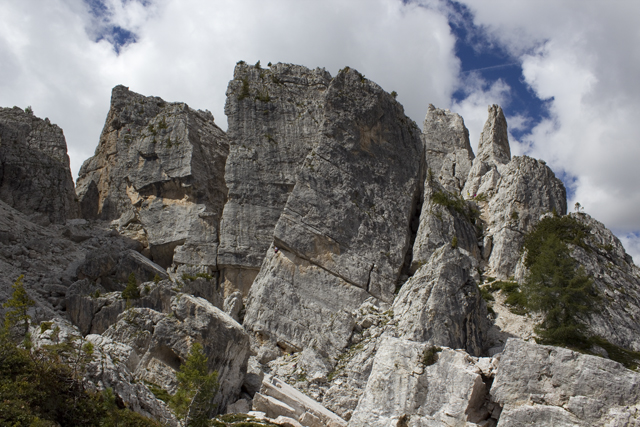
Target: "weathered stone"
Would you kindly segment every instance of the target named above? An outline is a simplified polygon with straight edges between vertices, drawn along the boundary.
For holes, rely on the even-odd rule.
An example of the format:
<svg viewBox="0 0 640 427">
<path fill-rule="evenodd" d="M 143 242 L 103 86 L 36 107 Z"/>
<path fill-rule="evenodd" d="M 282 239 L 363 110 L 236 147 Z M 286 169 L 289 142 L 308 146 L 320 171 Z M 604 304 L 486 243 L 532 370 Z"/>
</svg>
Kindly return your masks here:
<svg viewBox="0 0 640 427">
<path fill-rule="evenodd" d="M 481 297 L 478 287 L 477 263 L 466 251 L 446 245 L 435 252 L 429 261 L 422 267 L 403 286 L 392 307 L 397 323 L 396 328 L 398 337 L 424 343 L 462 349 L 473 355 L 480 356 L 484 350 L 484 342 L 489 328 L 485 303 Z"/>
<path fill-rule="evenodd" d="M 524 156 L 520 157 L 516 156 L 506 165 L 500 168 L 500 177 L 494 189 L 494 195 L 486 204 L 482 203 L 482 218 L 486 221 L 485 239 L 489 239 L 491 243 L 487 274 L 505 279 L 515 274 L 517 263 L 520 257 L 520 250 L 524 242 L 524 235 L 532 229 L 543 214 L 554 211 L 561 215 L 566 214 L 566 192 L 563 184 L 543 161 Z"/>
<path fill-rule="evenodd" d="M 256 344 L 261 347 L 258 354 L 260 362 L 264 363 L 282 354 L 300 351 L 307 347 L 312 348 L 324 358 L 334 356 L 347 345 L 354 325 L 353 311 L 359 307 L 370 295 L 364 290 L 349 283 L 319 267 L 285 250 L 281 250 L 277 253 L 270 249 L 267 257 L 248 297 L 244 325 L 256 340 Z"/>
<path fill-rule="evenodd" d="M 220 230 L 220 245 L 218 262 L 224 271 L 225 286 L 240 291 L 246 296 L 266 253 L 273 240 L 273 231 L 296 181 L 296 176 L 306 156 L 317 142 L 323 115 L 324 94 L 332 78 L 324 69 L 311 70 L 301 66 L 286 64 L 275 64 L 265 70 L 239 62 L 236 67 L 233 79 L 229 84 L 225 109 L 228 119 L 228 133 L 230 149 L 225 172 L 225 181 L 229 188 L 228 201 L 225 205 Z"/>
<path fill-rule="evenodd" d="M 73 181 L 70 170 L 66 142 L 62 130 L 56 125 L 50 123 L 48 119 L 43 120 L 17 107 L 12 108 L 0 108 L 0 199 L 23 213 L 33 216 L 34 220 L 43 224 L 54 223 L 64 223 L 66 219 L 78 217 L 78 206 L 75 196 Z"/>
<path fill-rule="evenodd" d="M 411 232 L 410 225 L 412 213 L 419 199 L 421 159 L 423 155 L 423 147 L 416 124 L 405 116 L 401 106 L 377 85 L 367 80 L 355 70 L 344 69 L 332 80 L 325 97 L 324 122 L 316 146 L 305 160 L 274 233 L 275 244 L 311 261 L 331 273 L 385 301 L 390 302 L 405 261 L 405 255 L 410 247 Z"/>
<path fill-rule="evenodd" d="M 410 272 L 414 273 L 418 268 L 427 263 L 436 250 L 445 246 L 453 246 L 461 248 L 471 253 L 474 258 L 480 258 L 480 251 L 478 247 L 478 236 L 480 232 L 479 211 L 475 203 L 463 200 L 457 193 L 450 193 L 434 178 L 432 174 L 428 173 L 424 185 L 423 202 L 412 252 L 412 258 Z"/>
<path fill-rule="evenodd" d="M 609 419 L 630 406 L 636 405 L 640 400 L 640 374 L 627 369 L 623 365 L 600 357 L 581 354 L 567 349 L 549 346 L 542 346 L 514 339 L 510 339 L 500 357 L 499 367 L 491 391 L 492 399 L 503 407 L 500 423 L 510 426 L 531 425 L 573 425 L 588 426 L 603 425 L 603 421 Z M 640 421 L 637 417 L 634 422 Z"/>
<path fill-rule="evenodd" d="M 625 251 L 621 243 L 603 224 L 584 213 L 574 213 L 570 215 L 591 229 L 590 233 L 585 240 L 586 248 L 578 246 L 572 246 L 572 257 L 577 260 L 578 264 L 593 281 L 600 299 L 596 302 L 597 310 L 588 316 L 587 323 L 590 334 L 599 336 L 614 344 L 631 350 L 640 351 L 640 268 L 634 264 L 631 258 Z"/>
<path fill-rule="evenodd" d="M 290 417 L 298 421 L 306 420 L 304 426 L 311 426 L 319 420 L 327 426 L 346 426 L 347 424 L 344 420 L 324 407 L 320 404 L 279 379 L 271 376 L 265 376 L 260 392 L 255 395 L 253 402 L 253 410 L 265 412 L 268 417 L 273 418 L 280 416 Z M 307 413 L 312 416 L 304 416 Z"/>
<path fill-rule="evenodd" d="M 472 165 L 474 155 L 469 140 L 469 134 L 462 117 L 447 110 L 439 109 L 430 104 L 424 121 L 422 135 L 425 145 L 426 168 L 431 170 L 433 177 L 437 179 L 446 190 L 457 195 L 463 188 Z"/>
<path fill-rule="evenodd" d="M 349 426 L 385 427 L 392 426 L 467 425 L 489 420 L 491 416 L 487 407 L 487 386 L 483 381 L 483 373 L 476 364 L 478 360 L 469 356 L 464 352 L 444 349 L 437 353 L 435 363 L 427 362 L 424 355 L 431 345 L 389 337 L 383 341 L 376 355 L 372 372 L 363 395 L 350 421 Z"/>
<path fill-rule="evenodd" d="M 119 227 L 124 228 L 139 223 L 144 231 L 130 234 L 149 246 L 152 259 L 165 268 L 172 263 L 176 246 L 188 243 L 191 250 L 180 252 L 179 262 L 205 264 L 215 268 L 218 239 L 218 226 L 226 196 L 226 188 L 223 178 L 228 146 L 224 132 L 216 126 L 210 113 L 190 109 L 185 103 L 168 103 L 157 97 L 145 97 L 130 91 L 125 86 L 116 86 L 112 93 L 111 105 L 95 156 L 84 163 L 79 174 L 77 191 L 84 218 L 119 219 Z"/>
<path fill-rule="evenodd" d="M 153 394 L 144 384 L 136 381 L 132 373 L 139 360 L 138 356 L 130 346 L 120 343 L 99 335 L 88 335 L 85 340 L 76 327 L 61 319 L 53 319 L 52 323 L 46 328 L 38 326 L 30 328 L 33 343 L 36 348 L 61 343 L 67 343 L 71 349 L 71 354 L 63 353 L 63 358 L 68 358 L 70 363 L 76 363 L 73 353 L 82 351 L 83 346 L 87 343 L 91 343 L 93 347 L 92 357 L 86 366 L 79 369 L 85 369 L 83 381 L 89 391 L 101 391 L 111 387 L 114 394 L 129 408 L 134 411 L 170 426 L 178 426 L 177 420 L 163 402 L 155 398 Z"/>
<path fill-rule="evenodd" d="M 184 294 L 180 294 L 172 298 L 172 315 L 166 315 L 155 324 L 147 352 L 142 357 L 136 372 L 136 376 L 170 389 L 172 384 L 163 383 L 163 378 L 173 378 L 181 363 L 186 360 L 193 342 L 200 342 L 207 357 L 209 370 L 218 372 L 219 391 L 214 401 L 217 412 L 225 413 L 227 404 L 237 401 L 246 371 L 249 354 L 249 338 L 240 325 L 223 312 L 204 299 Z"/>
</svg>

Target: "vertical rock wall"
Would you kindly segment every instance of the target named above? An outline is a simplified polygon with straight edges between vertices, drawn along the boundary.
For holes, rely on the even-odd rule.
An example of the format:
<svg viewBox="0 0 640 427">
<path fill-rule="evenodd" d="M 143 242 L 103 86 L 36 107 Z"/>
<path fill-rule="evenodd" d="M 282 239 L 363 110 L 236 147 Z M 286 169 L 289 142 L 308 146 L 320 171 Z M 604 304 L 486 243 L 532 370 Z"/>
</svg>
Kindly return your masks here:
<svg viewBox="0 0 640 427">
<path fill-rule="evenodd" d="M 229 84 L 225 109 L 228 119 L 228 134 L 230 149 L 225 172 L 225 181 L 229 189 L 228 198 L 222 217 L 219 255 L 218 261 L 224 272 L 225 288 L 241 290 L 245 296 L 263 261 L 266 251 L 273 241 L 273 231 L 295 183 L 296 175 L 304 159 L 317 142 L 322 118 L 325 92 L 332 78 L 324 69 L 311 70 L 301 66 L 286 64 L 276 64 L 266 69 L 248 65 L 242 62 L 236 66 L 233 79 Z"/>
<path fill-rule="evenodd" d="M 217 251 L 219 221 L 226 198 L 226 187 L 224 183 L 224 166 L 229 147 L 224 132 L 216 126 L 210 113 L 191 109 L 185 103 L 168 103 L 157 97 L 146 97 L 130 91 L 125 86 L 116 86 L 113 90 L 110 110 L 95 155 L 83 164 L 77 182 L 77 190 L 83 218 L 119 219 L 118 225 L 121 232 L 142 242 L 148 249 L 153 260 L 166 268 L 175 260 L 178 264 L 205 265 L 215 270 Z"/>
<path fill-rule="evenodd" d="M 36 221 L 44 224 L 53 223 L 64 223 L 66 219 L 77 218 L 78 208 L 75 196 L 72 176 L 69 167 L 69 160 L 65 138 L 61 129 L 56 125 L 50 123 L 48 119 L 43 120 L 17 107 L 12 108 L 0 108 L 0 199 L 16 209 L 30 216 Z"/>
</svg>

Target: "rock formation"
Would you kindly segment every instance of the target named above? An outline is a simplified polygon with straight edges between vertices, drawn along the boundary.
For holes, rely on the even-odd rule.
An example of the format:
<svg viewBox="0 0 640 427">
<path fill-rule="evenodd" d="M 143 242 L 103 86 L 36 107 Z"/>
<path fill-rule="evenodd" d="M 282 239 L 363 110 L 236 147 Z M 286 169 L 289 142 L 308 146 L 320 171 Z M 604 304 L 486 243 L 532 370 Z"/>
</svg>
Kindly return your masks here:
<svg viewBox="0 0 640 427">
<path fill-rule="evenodd" d="M 394 97 L 353 69 L 344 68 L 333 78 L 327 71 L 288 64 L 248 65 L 240 61 L 227 90 L 228 133 L 217 128 L 210 113 L 138 94 L 117 85 L 95 156 L 85 162 L 78 178 L 75 202 L 62 130 L 17 108 L 0 109 L 0 300 L 9 300 L 12 285 L 21 274 L 34 306 L 31 310 L 33 344 L 39 349 L 62 340 L 76 350 L 89 341 L 96 350 L 83 381 L 95 392 L 110 387 L 127 407 L 171 426 L 179 422 L 161 399 L 177 390 L 177 373 L 195 342 L 203 346 L 209 370 L 218 372 L 220 387 L 215 400 L 216 412 L 251 412 L 252 422 L 291 426 L 623 426 L 640 424 L 640 379 L 630 368 L 640 365 L 640 271 L 613 234 L 585 212 L 570 215 L 586 229 L 583 243 L 568 242 L 568 252 L 593 283 L 599 309 L 580 318 L 590 339 L 581 349 L 590 354 L 534 343 L 543 313 L 518 311 L 506 291 L 527 283 L 524 238 L 546 216 L 567 214 L 565 187 L 542 160 L 511 155 L 505 116 L 500 107 L 491 105 L 475 157 L 461 116 L 429 105 L 421 133 Z"/>
<path fill-rule="evenodd" d="M 332 77 L 323 69 L 310 70 L 301 66 L 285 64 L 277 64 L 265 69 L 240 62 L 236 67 L 233 80 L 229 83 L 225 112 L 228 117 L 229 154 L 225 171 L 225 182 L 229 189 L 228 200 L 225 205 L 220 228 L 220 246 L 218 262 L 224 273 L 225 288 L 240 290 L 245 297 L 260 268 L 266 252 L 273 240 L 273 232 L 296 181 L 296 176 L 305 158 L 316 143 L 323 118 L 324 95 Z"/>
<path fill-rule="evenodd" d="M 12 108 L 0 108 L 0 199 L 14 208 L 33 218 L 35 222 L 45 225 L 49 223 L 64 223 L 66 219 L 78 218 L 78 207 L 69 166 L 66 143 L 62 129 L 52 123 L 47 119 L 43 120 L 34 116 L 32 111 L 24 111 L 16 106 Z"/>
<path fill-rule="evenodd" d="M 146 97 L 130 91 L 125 86 L 116 86 L 112 93 L 111 105 L 95 156 L 84 163 L 79 173 L 77 191 L 83 218 L 90 219 L 118 220 L 119 231 L 141 242 L 150 252 L 152 260 L 166 268 L 173 263 L 204 266 L 216 270 L 219 221 L 226 198 L 227 190 L 224 181 L 224 166 L 228 152 L 228 144 L 224 132 L 214 124 L 213 116 L 209 112 L 193 110 L 183 103 L 168 103 L 157 97 Z"/>
</svg>

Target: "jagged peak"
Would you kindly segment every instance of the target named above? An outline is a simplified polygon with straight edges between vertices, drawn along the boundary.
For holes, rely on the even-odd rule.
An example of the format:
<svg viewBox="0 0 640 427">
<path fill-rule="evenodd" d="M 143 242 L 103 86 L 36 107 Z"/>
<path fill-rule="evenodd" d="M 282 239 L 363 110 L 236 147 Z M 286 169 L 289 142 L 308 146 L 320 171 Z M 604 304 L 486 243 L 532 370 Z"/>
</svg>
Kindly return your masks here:
<svg viewBox="0 0 640 427">
<path fill-rule="evenodd" d="M 487 161 L 500 164 L 506 164 L 510 161 L 511 156 L 508 138 L 507 123 L 502 108 L 495 104 L 488 106 L 488 118 L 485 124 L 480 138 L 477 157 L 482 161 L 487 162 Z"/>
</svg>

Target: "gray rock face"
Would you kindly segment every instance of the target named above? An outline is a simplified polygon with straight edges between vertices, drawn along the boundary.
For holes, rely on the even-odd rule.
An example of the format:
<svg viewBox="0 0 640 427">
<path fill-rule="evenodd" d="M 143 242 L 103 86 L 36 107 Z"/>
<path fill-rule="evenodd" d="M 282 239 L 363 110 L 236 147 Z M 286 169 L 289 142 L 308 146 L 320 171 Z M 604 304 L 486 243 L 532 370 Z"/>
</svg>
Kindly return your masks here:
<svg viewBox="0 0 640 427">
<path fill-rule="evenodd" d="M 462 117 L 447 110 L 439 109 L 430 104 L 423 126 L 422 136 L 425 143 L 425 150 L 426 166 L 447 191 L 458 194 L 462 191 L 474 159 L 474 155 L 469 140 L 469 134 Z"/>
<path fill-rule="evenodd" d="M 485 338 L 489 328 L 485 303 L 482 299 L 477 285 L 478 281 L 477 264 L 466 251 L 455 249 L 448 245 L 435 252 L 430 260 L 422 267 L 403 285 L 392 307 L 396 323 L 396 332 L 398 337 L 417 342 L 462 349 L 473 355 L 479 356 L 483 353 Z"/>
<path fill-rule="evenodd" d="M 154 261 L 166 268 L 173 260 L 175 247 L 186 244 L 190 250 L 180 250 L 176 263 L 208 265 L 215 269 L 219 222 L 227 192 L 223 177 L 228 146 L 224 132 L 216 126 L 210 113 L 190 109 L 185 103 L 168 103 L 157 97 L 145 97 L 130 91 L 125 86 L 116 86 L 112 93 L 111 107 L 95 155 L 84 163 L 78 177 L 77 190 L 83 218 L 119 219 L 118 225 L 121 232 L 138 239 L 149 248 Z"/>
<path fill-rule="evenodd" d="M 475 258 L 480 259 L 481 255 L 478 245 L 478 240 L 481 228 L 478 216 L 479 210 L 474 202 L 465 201 L 456 193 L 450 193 L 434 178 L 432 174 L 428 173 L 424 185 L 423 202 L 419 219 L 419 223 L 412 251 L 412 259 L 410 272 L 414 273 L 419 267 L 427 263 L 436 250 L 445 246 L 455 246 L 466 250 Z M 443 199 L 448 200 L 453 207 L 441 204 Z M 471 220 L 477 223 L 472 225 Z"/>
<path fill-rule="evenodd" d="M 503 407 L 499 426 L 541 425 L 548 426 L 567 425 L 590 426 L 611 425 L 634 425 L 639 422 L 637 405 L 640 400 L 640 374 L 624 368 L 621 364 L 595 356 L 585 355 L 565 349 L 548 346 L 541 346 L 513 339 L 507 342 L 502 354 L 491 392 L 492 399 Z M 623 419 L 618 416 L 625 413 L 631 415 L 629 424 L 613 423 Z"/>
<path fill-rule="evenodd" d="M 483 364 L 488 372 L 492 370 L 491 363 L 477 364 L 478 360 L 469 356 L 464 352 L 445 349 L 438 353 L 434 364 L 424 364 L 424 354 L 430 345 L 394 338 L 387 338 L 383 342 L 375 358 L 372 372 L 363 395 L 350 421 L 349 426 L 375 427 L 373 426 L 441 426 L 490 425 L 491 414 L 488 398 L 488 387 L 483 381 L 483 375 L 488 376 L 490 372 L 484 373 L 480 368 Z"/>
<path fill-rule="evenodd" d="M 134 308 L 119 314 L 117 322 L 104 332 L 104 336 L 129 345 L 135 350 L 139 361 L 133 370 L 137 378 L 156 385 L 172 393 L 177 385 L 175 373 L 187 358 L 193 342 L 200 342 L 207 357 L 210 371 L 217 370 L 220 387 L 215 402 L 218 412 L 224 413 L 226 405 L 237 400 L 246 373 L 249 354 L 249 338 L 240 325 L 223 312 L 202 298 L 184 294 L 179 294 L 171 298 L 171 309 L 170 314 L 160 312 L 147 308 Z"/>
<path fill-rule="evenodd" d="M 56 125 L 50 123 L 48 119 L 43 120 L 17 107 L 12 108 L 0 108 L 0 199 L 16 209 L 30 216 L 36 221 L 45 225 L 49 223 L 64 223 L 66 219 L 78 217 L 78 206 L 75 196 L 73 181 L 70 171 L 65 138 L 61 129 Z"/>
<path fill-rule="evenodd" d="M 275 243 L 320 266 L 331 273 L 385 301 L 392 301 L 394 289 L 404 264 L 404 257 L 409 248 L 411 235 L 410 225 L 411 215 L 419 197 L 422 145 L 417 128 L 404 114 L 401 106 L 378 86 L 367 80 L 356 71 L 344 69 L 332 81 L 325 98 L 325 118 L 318 144 L 306 159 L 274 233 Z"/>
<path fill-rule="evenodd" d="M 355 323 L 352 312 L 360 306 L 370 296 L 364 289 L 358 288 L 285 250 L 280 250 L 277 254 L 271 249 L 249 294 L 244 322 L 244 326 L 256 339 L 256 344 L 262 347 L 259 354 L 262 364 L 279 356 L 284 352 L 296 352 L 308 347 L 316 349 L 323 357 L 334 356 L 347 345 Z"/>
<path fill-rule="evenodd" d="M 483 208 L 483 217 L 486 221 L 486 229 L 484 234 L 485 248 L 485 255 L 488 254 L 488 274 L 504 279 L 514 275 L 520 255 L 520 250 L 524 242 L 524 235 L 531 230 L 543 214 L 554 211 L 561 215 L 566 214 L 566 192 L 563 184 L 543 161 L 524 156 L 520 157 L 516 156 L 506 165 L 500 168 L 500 176 L 494 188 L 494 195 Z"/>
<path fill-rule="evenodd" d="M 586 241 L 589 251 L 576 245 L 572 249 L 572 256 L 584 270 L 593 280 L 601 299 L 598 303 L 598 310 L 589 317 L 588 322 L 590 333 L 603 337 L 612 343 L 625 348 L 640 351 L 640 309 L 640 270 L 626 253 L 621 243 L 603 224 L 584 213 L 573 213 L 570 215 L 590 228 L 591 232 Z"/>
<path fill-rule="evenodd" d="M 315 147 L 307 156 L 296 178 L 296 183 L 274 230 L 274 243 L 280 250 L 270 249 L 250 292 L 244 324 L 257 338 L 264 349 L 260 361 L 264 362 L 281 355 L 276 346 L 287 352 L 312 347 L 323 357 L 332 357 L 347 345 L 354 324 L 352 312 L 371 296 L 391 302 L 411 240 L 410 220 L 419 195 L 422 147 L 417 130 L 393 98 L 355 71 L 346 69 L 332 80 L 324 99 L 323 126 Z"/>
<path fill-rule="evenodd" d="M 296 181 L 296 176 L 305 158 L 316 143 L 323 116 L 324 95 L 332 77 L 323 69 L 311 70 L 301 66 L 286 64 L 277 64 L 263 70 L 240 62 L 236 67 L 233 79 L 229 84 L 225 109 L 228 119 L 228 134 L 230 150 L 225 172 L 225 181 L 229 188 L 228 199 L 223 212 L 220 235 L 219 263 L 224 270 L 226 287 L 239 290 L 246 296 L 249 288 L 259 269 L 266 252 L 273 240 L 273 231 Z"/>
</svg>

